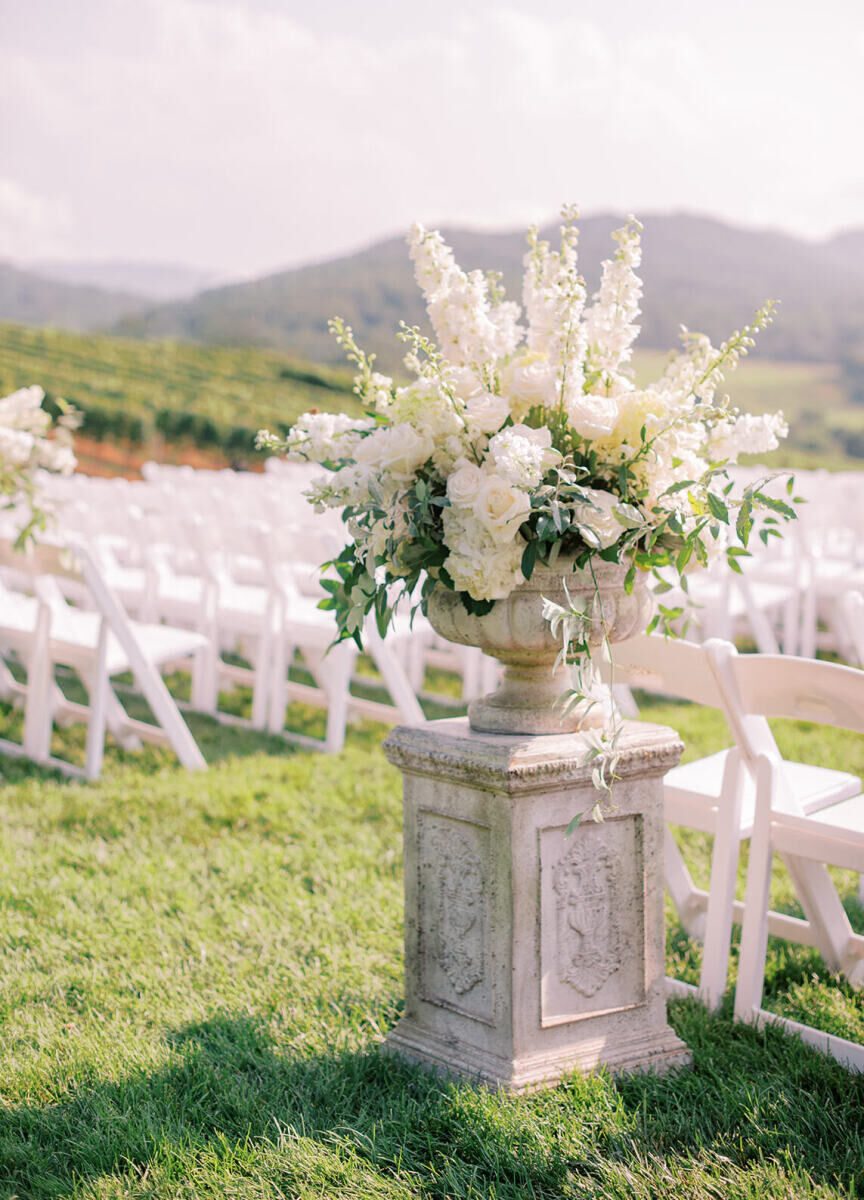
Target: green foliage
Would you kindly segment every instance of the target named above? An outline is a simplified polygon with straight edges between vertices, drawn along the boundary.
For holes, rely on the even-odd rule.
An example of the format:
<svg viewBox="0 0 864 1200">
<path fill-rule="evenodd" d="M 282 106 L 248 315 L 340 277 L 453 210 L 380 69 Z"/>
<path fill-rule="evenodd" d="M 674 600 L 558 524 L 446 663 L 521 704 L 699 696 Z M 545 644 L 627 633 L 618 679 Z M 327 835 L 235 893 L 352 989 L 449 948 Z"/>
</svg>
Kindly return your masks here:
<svg viewBox="0 0 864 1200">
<path fill-rule="evenodd" d="M 400 777 L 379 751 L 380 729 L 352 730 L 345 752 L 332 758 L 294 751 L 278 739 L 191 717 L 212 769 L 200 777 L 177 768 L 169 752 L 150 747 L 136 756 L 109 745 L 104 780 L 91 786 L 65 782 L 20 760 L 1 761 L 6 783 L 0 794 L 0 1013 L 3 1047 L 0 1059 L 0 1195 L 5 1200 L 262 1200 L 279 1197 L 337 1200 L 526 1200 L 710 1200 L 840 1200 L 864 1189 L 864 1081 L 776 1030 L 758 1032 L 731 1022 L 729 995 L 719 1016 L 685 1001 L 670 1004 L 671 1023 L 693 1052 L 694 1067 L 662 1077 L 571 1076 L 559 1086 L 519 1098 L 436 1077 L 376 1050 L 402 1009 L 402 889 Z M 768 956 L 768 1004 L 846 1037 L 864 1038 L 862 997 L 827 971 L 815 950 L 771 940 Z M 863 739 L 797 725 L 776 731 L 784 751 L 864 773 Z M 643 715 L 678 727 L 693 757 L 725 744 L 718 713 L 653 702 Z M 666 970 L 692 981 L 698 977 L 699 951 L 669 913 Z M 710 870 L 710 844 L 702 834 L 686 834 L 682 847 L 700 886 Z M 838 877 L 853 923 L 864 930 L 851 874 Z M 773 901 L 793 912 L 788 878 L 778 863 Z M 57 736 L 82 749 L 84 730 L 73 726 Z M 0 733 L 21 716 L 0 705 Z"/>
</svg>

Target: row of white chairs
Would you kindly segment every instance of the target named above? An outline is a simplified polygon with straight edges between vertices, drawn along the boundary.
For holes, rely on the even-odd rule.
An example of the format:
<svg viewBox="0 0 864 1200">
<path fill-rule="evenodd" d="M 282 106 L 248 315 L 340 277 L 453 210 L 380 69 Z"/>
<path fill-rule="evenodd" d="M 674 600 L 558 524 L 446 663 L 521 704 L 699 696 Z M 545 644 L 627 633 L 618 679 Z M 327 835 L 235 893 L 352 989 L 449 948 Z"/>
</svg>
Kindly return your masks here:
<svg viewBox="0 0 864 1200">
<path fill-rule="evenodd" d="M 194 673 L 201 663 L 207 640 L 196 632 L 163 624 L 147 624 L 130 620 L 105 581 L 85 547 L 71 548 L 44 542 L 24 555 L 17 551 L 12 541 L 0 539 L 0 563 L 5 575 L 0 580 L 0 655 L 14 654 L 26 673 L 26 682 L 19 678 L 0 656 L 0 693 L 25 708 L 22 743 L 0 738 L 0 751 L 8 755 L 22 755 L 69 774 L 94 779 L 100 775 L 107 729 L 127 748 L 137 748 L 142 740 L 171 745 L 183 766 L 193 770 L 206 769 L 205 761 L 159 671 L 167 664 L 187 663 Z M 53 724 L 84 720 L 87 725 L 84 769 L 51 755 Z M 112 681 L 130 671 L 154 717 L 155 725 L 129 716 Z M 88 704 L 68 698 L 57 683 L 57 668 L 74 671 L 88 694 Z M 70 589 L 78 603 L 69 604 Z"/>
<path fill-rule="evenodd" d="M 827 724 L 864 734 L 864 672 L 830 662 L 763 654 L 739 655 L 732 644 L 717 639 L 700 644 L 643 636 L 613 647 L 613 677 L 631 686 L 718 709 L 724 714 L 733 740 L 732 748 L 672 769 L 664 781 L 666 884 L 686 931 L 704 943 L 699 989 L 670 979 L 670 992 L 688 994 L 694 991 L 711 1009 L 718 1006 L 726 989 L 733 921 L 742 925 L 734 1008 L 737 1019 L 781 1025 L 855 1069 L 864 1071 L 864 1047 L 778 1016 L 761 1007 L 768 933 L 817 948 L 830 970 L 843 972 L 855 988 L 864 985 L 864 938 L 854 931 L 825 864 L 864 873 L 864 798 L 859 778 L 845 771 L 782 759 L 767 719 L 784 718 Z M 668 825 L 681 825 L 714 835 L 709 890 L 697 888 Z M 783 856 L 805 919 L 770 910 L 769 890 L 773 855 Z M 734 899 L 740 846 L 751 840 L 745 902 Z M 851 615 L 864 650 L 864 599 L 856 596 Z"/>
</svg>

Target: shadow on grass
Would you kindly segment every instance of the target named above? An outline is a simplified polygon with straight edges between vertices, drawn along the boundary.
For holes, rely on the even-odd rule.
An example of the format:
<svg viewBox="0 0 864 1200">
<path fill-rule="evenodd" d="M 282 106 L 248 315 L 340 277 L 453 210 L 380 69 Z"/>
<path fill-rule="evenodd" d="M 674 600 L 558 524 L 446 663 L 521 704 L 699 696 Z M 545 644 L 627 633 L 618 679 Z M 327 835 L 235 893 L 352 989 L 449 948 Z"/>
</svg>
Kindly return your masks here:
<svg viewBox="0 0 864 1200">
<path fill-rule="evenodd" d="M 203 1154 L 227 1157 L 239 1146 L 277 1154 L 286 1179 L 292 1168 L 293 1147 L 302 1139 L 308 1152 L 337 1156 L 349 1172 L 357 1162 L 367 1177 L 411 1184 L 411 1195 L 452 1196 L 540 1197 L 620 1194 L 603 1190 L 612 1170 L 643 1183 L 633 1194 L 652 1195 L 653 1182 L 686 1178 L 696 1161 L 721 1181 L 725 1172 L 767 1162 L 792 1164 L 816 1183 L 864 1183 L 864 1080 L 771 1030 L 760 1033 L 708 1015 L 693 1002 L 675 1003 L 672 1021 L 694 1052 L 694 1068 L 663 1077 L 632 1076 L 613 1081 L 601 1073 L 520 1098 L 443 1080 L 374 1049 L 295 1058 L 285 1055 L 253 1018 L 223 1015 L 172 1034 L 169 1065 L 159 1072 L 109 1081 L 83 1078 L 72 1094 L 57 1103 L 6 1108 L 0 1117 L 0 1196 L 58 1197 L 104 1175 L 141 1174 L 150 1166 L 183 1173 Z M 664 1189 L 679 1196 L 698 1193 Z"/>
</svg>

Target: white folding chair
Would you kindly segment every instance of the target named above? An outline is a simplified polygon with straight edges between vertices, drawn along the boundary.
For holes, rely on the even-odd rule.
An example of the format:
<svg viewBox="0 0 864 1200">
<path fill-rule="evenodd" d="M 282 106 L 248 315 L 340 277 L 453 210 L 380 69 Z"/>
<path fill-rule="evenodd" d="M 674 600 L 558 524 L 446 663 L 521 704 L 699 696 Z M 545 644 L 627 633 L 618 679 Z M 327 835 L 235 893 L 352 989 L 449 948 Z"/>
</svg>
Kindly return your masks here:
<svg viewBox="0 0 864 1200">
<path fill-rule="evenodd" d="M 860 794 L 807 811 L 797 800 L 788 778 L 787 766 L 777 754 L 762 753 L 757 762 L 756 808 L 751 843 L 735 1002 L 735 1017 L 760 1024 L 777 1023 L 856 1069 L 864 1071 L 864 1047 L 761 1009 L 768 933 L 773 932 L 769 897 L 773 854 L 782 854 L 806 917 L 807 935 L 794 938 L 817 946 L 830 969 L 843 971 L 855 987 L 864 984 L 864 937 L 854 933 L 825 864 L 856 871 L 864 871 L 864 795 Z M 835 663 L 776 656 L 739 656 L 715 647 L 713 654 L 724 685 L 744 714 L 809 721 L 864 733 L 864 673 Z"/>
<path fill-rule="evenodd" d="M 743 915 L 743 906 L 734 899 L 740 843 L 751 835 L 755 798 L 755 768 L 760 753 L 780 755 L 765 717 L 742 714 L 728 698 L 716 672 L 710 650 L 735 652 L 730 644 L 714 640 L 703 645 L 657 636 L 640 636 L 612 647 L 613 682 L 722 710 L 736 744 L 731 748 L 674 768 L 664 779 L 664 813 L 666 821 L 714 835 L 709 891 L 697 888 L 668 827 L 665 842 L 665 881 L 684 927 L 694 937 L 704 939 L 699 996 L 712 1009 L 720 1004 L 726 984 L 732 923 Z M 801 808 L 808 811 L 860 792 L 860 780 L 847 773 L 802 763 L 787 762 L 787 778 Z M 801 933 L 794 918 L 772 913 L 772 927 Z M 679 981 L 669 981 L 670 991 L 688 993 L 694 990 Z"/>
<path fill-rule="evenodd" d="M 347 721 L 353 713 L 389 723 L 396 719 L 415 724 L 426 720 L 405 666 L 413 635 L 408 622 L 397 616 L 384 640 L 380 636 L 373 620 L 365 622 L 363 641 L 388 690 L 392 704 L 351 694 L 350 688 L 359 652 L 352 640 L 331 647 L 337 631 L 332 614 L 317 607 L 319 599 L 326 594 L 320 586 L 321 568 L 310 564 L 321 561 L 340 547 L 328 538 L 316 538 L 314 531 L 303 539 L 306 556 L 299 558 L 297 538 L 290 530 L 260 527 L 257 532 L 262 561 L 281 600 L 281 619 L 273 640 L 273 665 L 270 694 L 269 729 L 291 739 L 330 752 L 338 752 L 344 744 Z M 328 709 L 326 732 L 323 741 L 285 731 L 286 706 L 291 699 Z M 288 673 L 298 649 L 317 686 L 290 679 Z"/>
<path fill-rule="evenodd" d="M 198 634 L 161 625 L 146 625 L 130 621 L 85 548 L 43 544 L 21 556 L 10 542 L 0 542 L 0 564 L 29 579 L 35 594 L 8 593 L 16 597 L 14 603 L 4 604 L 0 622 L 0 645 L 16 650 L 27 667 L 27 682 L 24 690 L 25 718 L 22 745 L 4 739 L 0 747 L 6 754 L 21 754 L 70 774 L 98 778 L 103 760 L 105 734 L 109 724 L 120 734 L 171 745 L 181 762 L 187 769 L 206 769 L 206 763 L 158 670 L 161 664 L 201 653 L 206 641 Z M 51 731 L 59 709 L 85 718 L 88 726 L 84 771 L 50 755 Z M 128 717 L 111 686 L 111 677 L 131 671 L 158 724 L 154 726 Z M 76 670 L 89 692 L 89 706 L 74 704 L 61 695 L 54 682 L 54 670 L 59 664 Z M 91 609 L 77 608 L 67 604 L 55 581 L 59 580 L 85 589 Z"/>
</svg>

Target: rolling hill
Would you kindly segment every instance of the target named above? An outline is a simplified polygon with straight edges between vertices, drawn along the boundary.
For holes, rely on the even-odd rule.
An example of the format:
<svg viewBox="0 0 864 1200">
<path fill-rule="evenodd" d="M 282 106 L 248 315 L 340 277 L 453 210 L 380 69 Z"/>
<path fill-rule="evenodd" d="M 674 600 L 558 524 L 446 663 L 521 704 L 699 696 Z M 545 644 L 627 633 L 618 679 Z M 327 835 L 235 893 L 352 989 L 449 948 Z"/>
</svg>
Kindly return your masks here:
<svg viewBox="0 0 864 1200">
<path fill-rule="evenodd" d="M 659 348 L 673 347 L 682 322 L 719 340 L 743 325 L 768 297 L 781 301 L 776 325 L 761 337 L 757 352 L 772 359 L 836 362 L 845 346 L 864 339 L 864 231 L 850 231 L 820 244 L 774 232 L 738 228 L 707 217 L 678 214 L 645 216 L 643 276 L 645 293 L 640 346 Z M 423 325 L 424 309 L 403 238 L 388 239 L 351 256 L 277 273 L 258 280 L 212 289 L 188 301 L 164 305 L 123 318 L 115 330 L 129 337 L 168 337 L 218 344 L 247 344 L 284 349 L 318 362 L 339 362 L 341 353 L 326 330 L 328 317 L 341 314 L 354 328 L 361 345 L 377 354 L 380 367 L 397 371 L 403 354 L 394 334 L 400 320 Z M 453 229 L 443 231 L 463 267 L 502 270 L 509 295 L 517 295 L 525 233 L 490 233 Z M 615 248 L 609 237 L 622 219 L 608 213 L 581 221 L 581 264 L 591 292 L 599 283 L 600 263 Z M 554 225 L 542 232 L 554 241 Z"/>
<path fill-rule="evenodd" d="M 146 309 L 152 302 L 137 294 L 81 284 L 60 282 L 0 261 L 0 320 L 35 326 L 53 325 L 70 330 L 86 330 L 103 328 L 114 323 L 126 315 Z"/>
</svg>

